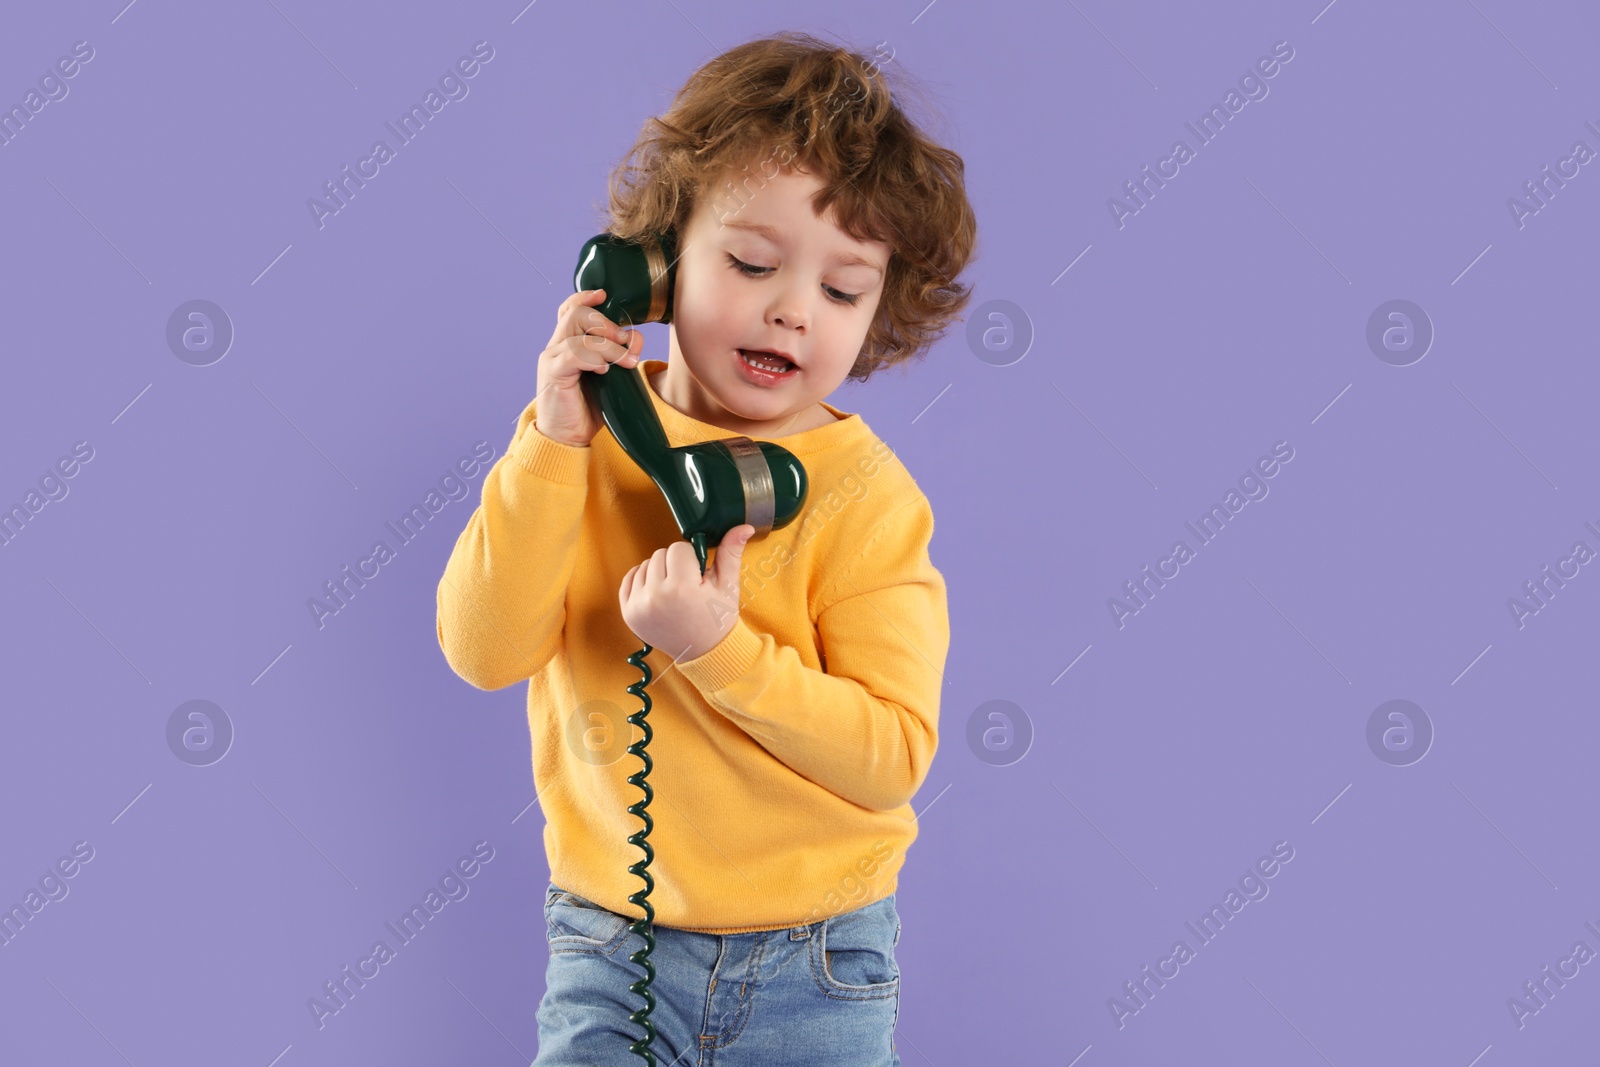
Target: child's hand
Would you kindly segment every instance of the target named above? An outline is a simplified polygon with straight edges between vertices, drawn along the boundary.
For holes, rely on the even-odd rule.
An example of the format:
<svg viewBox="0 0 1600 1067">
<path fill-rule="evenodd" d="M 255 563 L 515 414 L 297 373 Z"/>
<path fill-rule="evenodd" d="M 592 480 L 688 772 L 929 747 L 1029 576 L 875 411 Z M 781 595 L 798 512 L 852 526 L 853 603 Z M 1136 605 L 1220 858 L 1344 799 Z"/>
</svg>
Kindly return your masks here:
<svg viewBox="0 0 1600 1067">
<path fill-rule="evenodd" d="M 644 642 L 669 654 L 674 662 L 696 658 L 713 648 L 732 630 L 738 619 L 740 566 L 744 547 L 755 531 L 752 525 L 742 524 L 729 531 L 715 551 L 710 565 L 703 576 L 692 544 L 680 539 L 629 570 L 623 579 L 618 593 L 623 618 L 634 634 Z"/>
<path fill-rule="evenodd" d="M 611 362 L 625 368 L 637 365 L 644 338 L 637 330 L 623 330 L 593 306 L 606 299 L 602 289 L 573 293 L 558 306 L 557 323 L 548 345 L 538 358 L 537 377 L 536 429 L 547 438 L 577 447 L 587 447 L 602 423 L 597 404 L 591 402 L 580 384 L 583 372 L 608 373 Z"/>
</svg>

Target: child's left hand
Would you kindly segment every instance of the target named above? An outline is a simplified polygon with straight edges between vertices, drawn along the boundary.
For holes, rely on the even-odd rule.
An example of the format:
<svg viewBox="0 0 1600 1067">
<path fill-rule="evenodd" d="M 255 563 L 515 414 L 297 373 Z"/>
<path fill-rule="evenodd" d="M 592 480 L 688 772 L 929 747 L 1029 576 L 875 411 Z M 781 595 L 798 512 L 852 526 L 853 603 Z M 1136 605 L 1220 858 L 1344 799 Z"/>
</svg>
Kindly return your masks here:
<svg viewBox="0 0 1600 1067">
<path fill-rule="evenodd" d="M 703 576 L 692 544 L 681 538 L 626 572 L 618 593 L 623 619 L 639 639 L 671 656 L 674 662 L 697 658 L 719 643 L 736 625 L 740 601 L 740 566 L 744 547 L 756 530 L 751 524 L 741 524 L 725 534 Z"/>
</svg>

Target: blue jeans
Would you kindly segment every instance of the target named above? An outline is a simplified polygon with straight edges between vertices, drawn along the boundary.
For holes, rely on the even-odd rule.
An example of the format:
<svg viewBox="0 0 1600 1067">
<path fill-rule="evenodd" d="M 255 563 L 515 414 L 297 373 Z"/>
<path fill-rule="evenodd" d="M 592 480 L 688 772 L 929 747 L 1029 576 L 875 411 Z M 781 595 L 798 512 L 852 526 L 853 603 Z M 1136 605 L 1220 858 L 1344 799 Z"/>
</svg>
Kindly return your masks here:
<svg viewBox="0 0 1600 1067">
<path fill-rule="evenodd" d="M 901 931 L 893 894 L 874 903 L 818 922 L 776 930 L 718 936 L 653 925 L 652 1050 L 659 1067 L 900 1067 L 892 1039 L 898 1018 L 900 975 L 894 952 Z M 629 1048 L 645 1034 L 628 1017 L 645 1004 L 628 986 L 644 978 L 644 968 L 628 959 L 645 944 L 630 928 L 632 920 L 550 883 L 544 902 L 550 955 L 545 994 L 537 1009 L 538 1049 L 533 1067 L 643 1067 L 644 1059 Z"/>
</svg>

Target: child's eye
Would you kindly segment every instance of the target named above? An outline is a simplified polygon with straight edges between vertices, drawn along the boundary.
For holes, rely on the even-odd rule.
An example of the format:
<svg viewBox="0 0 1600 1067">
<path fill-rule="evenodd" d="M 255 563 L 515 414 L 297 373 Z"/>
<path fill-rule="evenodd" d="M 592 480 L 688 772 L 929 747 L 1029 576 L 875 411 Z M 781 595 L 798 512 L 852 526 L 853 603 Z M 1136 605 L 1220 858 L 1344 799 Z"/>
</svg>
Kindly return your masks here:
<svg viewBox="0 0 1600 1067">
<path fill-rule="evenodd" d="M 740 273 L 748 277 L 763 277 L 775 268 L 759 267 L 745 263 L 729 253 L 727 257 L 731 267 Z M 854 305 L 859 301 L 861 294 L 847 294 L 824 284 L 823 289 L 829 293 L 830 297 L 838 302 L 849 305 Z"/>
<path fill-rule="evenodd" d="M 739 260 L 730 253 L 728 259 L 733 268 L 751 277 L 760 277 L 774 268 L 757 267 Z"/>
</svg>

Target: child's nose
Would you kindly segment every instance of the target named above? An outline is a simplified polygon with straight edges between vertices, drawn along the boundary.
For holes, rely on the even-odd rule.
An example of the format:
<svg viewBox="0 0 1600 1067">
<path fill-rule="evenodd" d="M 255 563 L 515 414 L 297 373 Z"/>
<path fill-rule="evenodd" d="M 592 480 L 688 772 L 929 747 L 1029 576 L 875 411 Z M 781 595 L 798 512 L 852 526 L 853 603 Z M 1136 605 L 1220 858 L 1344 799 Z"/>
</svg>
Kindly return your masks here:
<svg viewBox="0 0 1600 1067">
<path fill-rule="evenodd" d="M 808 325 L 810 312 L 805 305 L 804 298 L 791 290 L 786 290 L 775 298 L 769 312 L 769 323 L 789 328 L 802 329 Z"/>
</svg>

